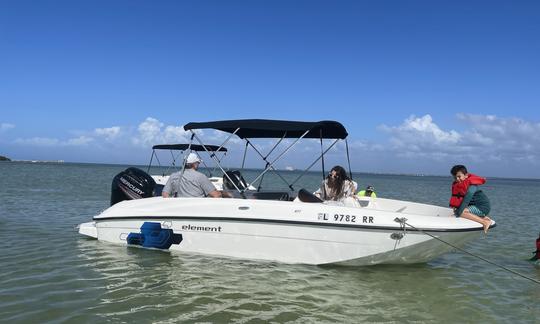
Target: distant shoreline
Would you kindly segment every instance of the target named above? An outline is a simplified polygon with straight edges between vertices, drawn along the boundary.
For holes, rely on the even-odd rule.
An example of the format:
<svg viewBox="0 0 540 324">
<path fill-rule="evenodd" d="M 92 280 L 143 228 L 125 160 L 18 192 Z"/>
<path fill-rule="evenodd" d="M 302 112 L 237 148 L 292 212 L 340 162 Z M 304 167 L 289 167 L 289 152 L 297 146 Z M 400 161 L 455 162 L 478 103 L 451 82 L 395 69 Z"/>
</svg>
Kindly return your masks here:
<svg viewBox="0 0 540 324">
<path fill-rule="evenodd" d="M 85 165 L 118 166 L 123 166 L 127 167 L 132 166 L 140 168 L 145 171 L 148 167 L 147 163 L 143 165 L 139 164 L 119 163 L 107 163 L 85 162 L 66 162 L 63 160 L 11 160 L 5 162 L 18 163 L 53 164 L 76 165 L 74 164 Z M 403 173 L 387 173 L 377 172 L 353 171 L 353 175 L 358 176 L 358 175 L 381 176 L 397 176 L 420 177 L 427 177 L 450 178 L 452 177 L 449 175 L 425 174 Z M 489 179 L 517 180 L 534 181 L 540 180 L 540 178 L 529 178 L 486 176 Z M 304 171 L 303 169 L 296 169 L 292 171 L 285 169 L 277 169 L 285 174 L 290 173 L 300 173 Z M 243 169 L 253 171 L 262 170 L 262 168 L 245 168 Z M 235 167 L 223 166 L 227 169 L 241 169 Z M 320 173 L 320 171 L 312 170 L 307 173 Z M 163 168 L 167 168 L 167 166 L 162 166 Z M 158 166 L 152 166 L 153 168 Z"/>
<path fill-rule="evenodd" d="M 65 161 L 63 160 L 9 160 L 12 162 L 33 163 L 65 163 Z M 76 161 L 75 163 L 77 163 Z"/>
</svg>

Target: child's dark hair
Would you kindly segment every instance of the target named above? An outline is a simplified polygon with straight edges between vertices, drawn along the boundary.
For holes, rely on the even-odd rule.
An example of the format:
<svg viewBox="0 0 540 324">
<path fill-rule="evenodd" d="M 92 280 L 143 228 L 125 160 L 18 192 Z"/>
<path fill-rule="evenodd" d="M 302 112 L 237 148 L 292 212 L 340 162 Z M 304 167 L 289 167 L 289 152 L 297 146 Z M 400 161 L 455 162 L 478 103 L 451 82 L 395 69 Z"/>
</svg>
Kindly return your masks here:
<svg viewBox="0 0 540 324">
<path fill-rule="evenodd" d="M 463 174 L 467 174 L 468 172 L 465 166 L 463 165 L 455 165 L 451 168 L 450 173 L 454 176 L 456 176 L 457 172 L 462 172 Z"/>
</svg>

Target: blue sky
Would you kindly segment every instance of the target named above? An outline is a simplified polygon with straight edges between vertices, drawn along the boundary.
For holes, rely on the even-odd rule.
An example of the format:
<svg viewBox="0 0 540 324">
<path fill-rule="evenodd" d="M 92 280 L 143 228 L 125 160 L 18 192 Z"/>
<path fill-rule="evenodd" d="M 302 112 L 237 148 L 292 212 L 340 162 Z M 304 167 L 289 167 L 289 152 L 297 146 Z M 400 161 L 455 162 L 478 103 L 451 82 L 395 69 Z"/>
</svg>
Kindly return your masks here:
<svg viewBox="0 0 540 324">
<path fill-rule="evenodd" d="M 105 163 L 147 163 L 152 144 L 186 139 L 181 126 L 188 122 L 225 119 L 258 118 L 314 121 L 328 119 L 338 120 L 348 128 L 354 170 L 369 172 L 446 174 L 453 164 L 464 163 L 474 172 L 489 176 L 540 177 L 540 1 L 120 1 L 4 1 L 0 3 L 0 154 L 16 159 L 34 159 Z M 283 164 L 299 168 L 309 163 L 309 154 L 291 154 Z M 336 158 L 335 163 L 345 164 L 345 160 Z"/>
</svg>

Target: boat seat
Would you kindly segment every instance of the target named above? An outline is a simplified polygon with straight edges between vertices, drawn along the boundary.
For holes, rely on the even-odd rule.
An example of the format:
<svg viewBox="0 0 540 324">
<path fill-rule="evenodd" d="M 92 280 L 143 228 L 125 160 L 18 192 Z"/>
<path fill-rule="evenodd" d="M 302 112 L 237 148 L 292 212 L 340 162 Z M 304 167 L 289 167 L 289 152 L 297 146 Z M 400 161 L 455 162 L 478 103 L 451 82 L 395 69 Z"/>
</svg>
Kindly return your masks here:
<svg viewBox="0 0 540 324">
<path fill-rule="evenodd" d="M 234 170 L 232 171 L 226 171 L 226 175 L 223 175 L 223 189 L 228 190 L 226 189 L 234 190 L 237 188 L 236 187 L 241 190 L 244 190 L 248 188 L 248 186 L 246 182 L 242 176 L 239 170 Z M 235 183 L 233 184 L 232 182 L 231 184 L 231 180 Z"/>
<path fill-rule="evenodd" d="M 322 200 L 310 192 L 302 188 L 302 189 L 299 190 L 297 198 L 302 202 L 309 203 L 321 203 L 324 201 Z"/>
<path fill-rule="evenodd" d="M 289 199 L 289 193 L 287 192 L 254 192 L 251 197 L 251 198 L 255 199 L 266 200 L 281 200 L 288 201 Z"/>
</svg>

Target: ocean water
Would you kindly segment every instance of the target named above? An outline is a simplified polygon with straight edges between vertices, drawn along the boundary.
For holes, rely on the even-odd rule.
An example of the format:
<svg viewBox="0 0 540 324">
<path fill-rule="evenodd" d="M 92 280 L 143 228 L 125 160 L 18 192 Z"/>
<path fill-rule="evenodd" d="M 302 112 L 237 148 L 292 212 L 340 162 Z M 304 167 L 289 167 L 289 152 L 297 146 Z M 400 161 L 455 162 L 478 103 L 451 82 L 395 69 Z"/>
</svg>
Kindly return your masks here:
<svg viewBox="0 0 540 324">
<path fill-rule="evenodd" d="M 75 227 L 108 207 L 111 179 L 127 167 L 119 165 L 53 164 L 1 162 L 0 170 L 0 321 L 8 323 L 108 322 L 117 323 L 144 322 L 162 323 L 185 322 L 241 323 L 282 322 L 311 323 L 409 322 L 426 323 L 510 323 L 538 323 L 540 316 L 540 286 L 460 252 L 449 253 L 428 263 L 415 265 L 356 267 L 293 265 L 203 256 L 112 245 L 80 236 Z M 540 267 L 528 261 L 540 228 L 539 208 L 540 180 L 490 179 L 484 189 L 492 203 L 492 217 L 499 224 L 489 234 L 470 243 L 465 249 L 540 281 Z M 357 174 L 354 179 L 363 187 L 369 184 L 375 186 L 379 196 L 446 206 L 451 178 Z M 299 182 L 299 186 L 313 191 L 320 181 L 321 174 L 309 173 Z M 266 188 L 279 187 L 282 180 L 270 174 L 265 177 Z M 295 178 L 299 172 L 283 172 L 287 179 Z M 253 178 L 254 172 L 245 171 L 246 179 Z"/>
</svg>

